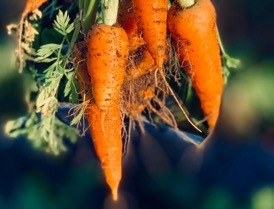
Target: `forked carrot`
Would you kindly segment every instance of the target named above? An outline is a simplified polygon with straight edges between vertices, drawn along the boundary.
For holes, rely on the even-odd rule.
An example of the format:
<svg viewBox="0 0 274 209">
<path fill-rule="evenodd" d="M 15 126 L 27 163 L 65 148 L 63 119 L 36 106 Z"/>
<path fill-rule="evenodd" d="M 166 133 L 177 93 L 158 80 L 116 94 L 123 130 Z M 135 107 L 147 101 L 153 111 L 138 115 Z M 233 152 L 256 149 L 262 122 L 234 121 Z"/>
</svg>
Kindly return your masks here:
<svg viewBox="0 0 274 209">
<path fill-rule="evenodd" d="M 139 31 L 134 13 L 132 2 L 132 0 L 122 0 L 119 7 L 118 20 L 118 22 L 121 26 L 126 32 L 129 40 L 129 49 L 131 53 L 133 58 L 133 64 L 131 67 L 130 71 L 130 75 L 132 78 L 136 78 L 141 76 L 145 74 L 150 71 L 153 67 L 155 70 L 155 62 L 149 51 L 148 51 L 146 43 L 143 38 L 139 32 Z"/>
<path fill-rule="evenodd" d="M 174 92 L 168 83 L 165 77 L 163 70 L 163 66 L 165 59 L 166 48 L 167 26 L 167 20 L 168 0 L 132 0 L 135 16 L 137 23 L 137 25 L 142 34 L 142 36 L 147 44 L 147 49 L 151 54 L 155 61 L 157 67 L 160 73 L 160 75 L 165 83 L 170 93 L 173 97 L 184 115 L 189 122 L 196 130 L 200 131 L 190 119 L 187 114 L 185 110 L 179 102 Z"/>
<path fill-rule="evenodd" d="M 159 69 L 162 69 L 165 58 L 166 43 L 167 29 L 166 22 L 167 24 L 167 14 L 168 0 L 132 0 L 133 4 L 134 12 L 138 27 L 141 32 L 144 39 L 147 44 L 148 51 L 149 51 L 154 59 L 156 64 Z"/>
<path fill-rule="evenodd" d="M 210 128 L 213 129 L 216 123 L 219 113 L 223 88 L 223 81 L 221 63 L 220 50 L 217 36 L 216 23 L 216 15 L 214 7 L 210 0 L 199 0 L 191 7 L 184 8 L 179 4 L 179 0 L 174 2 L 171 7 L 168 14 L 168 27 L 175 42 L 178 54 L 183 67 L 186 71 L 190 78 L 193 86 L 200 100 L 202 109 L 204 114 L 208 119 L 207 121 Z"/>
<path fill-rule="evenodd" d="M 121 26 L 126 32 L 128 36 L 129 44 L 129 49 L 130 51 L 134 51 L 146 44 L 144 40 L 139 32 L 134 14 L 132 3 L 132 0 L 123 0 L 120 4 L 118 14 L 118 22 Z"/>
</svg>

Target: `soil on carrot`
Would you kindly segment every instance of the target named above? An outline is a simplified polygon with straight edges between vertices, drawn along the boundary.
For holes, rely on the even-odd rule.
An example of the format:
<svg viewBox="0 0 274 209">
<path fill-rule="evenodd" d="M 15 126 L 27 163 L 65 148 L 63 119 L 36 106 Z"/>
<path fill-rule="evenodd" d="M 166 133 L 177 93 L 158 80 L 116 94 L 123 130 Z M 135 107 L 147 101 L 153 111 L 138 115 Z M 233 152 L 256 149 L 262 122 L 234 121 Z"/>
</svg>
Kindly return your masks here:
<svg viewBox="0 0 274 209">
<path fill-rule="evenodd" d="M 122 111 L 124 115 L 133 120 L 137 120 L 142 128 L 142 119 L 143 115 L 147 117 L 150 121 L 150 122 L 154 122 L 159 119 L 164 123 L 169 125 L 172 127 L 177 128 L 177 124 L 175 118 L 171 112 L 168 108 L 166 104 L 166 98 L 169 96 L 167 87 L 161 77 L 160 73 L 155 65 L 145 71 L 141 70 L 140 72 L 140 76 L 137 76 L 136 73 L 131 72 L 138 69 L 133 68 L 139 65 L 143 58 L 143 52 L 147 50 L 145 45 L 134 52 L 131 53 L 127 69 L 128 76 L 124 83 L 121 93 L 121 101 Z M 170 66 L 171 62 L 167 62 L 165 68 L 166 74 L 171 73 L 170 71 L 175 69 L 174 66 Z M 167 49 L 167 53 L 171 51 Z M 170 56 L 166 53 L 166 57 Z"/>
<path fill-rule="evenodd" d="M 122 118 L 128 118 L 133 121 L 137 119 L 142 131 L 144 114 L 152 122 L 161 120 L 164 123 L 172 127 L 177 128 L 177 124 L 174 116 L 168 108 L 166 104 L 166 99 L 168 96 L 168 92 L 167 88 L 155 66 L 145 72 L 140 72 L 140 75 L 136 75 L 132 76 L 132 72 L 137 65 L 142 61 L 142 52 L 147 48 L 143 46 L 131 53 L 127 66 L 127 75 L 120 92 L 120 102 Z M 86 67 L 86 61 L 87 51 L 86 42 L 81 41 L 75 44 L 75 51 L 77 51 L 78 60 L 76 58 L 75 64 L 78 70 L 77 79 L 80 86 L 80 90 L 82 93 L 82 102 L 85 101 L 88 97 L 83 98 L 85 94 L 89 94 L 92 92 L 84 91 L 88 89 L 83 86 L 89 86 L 90 77 L 87 78 Z M 175 75 L 178 77 L 179 73 L 173 73 L 179 70 L 174 64 L 170 65 L 170 64 L 175 62 L 170 61 L 166 63 L 166 69 L 165 67 L 166 74 Z M 170 54 L 165 56 L 169 58 Z M 171 54 L 170 50 L 166 50 Z M 123 130 L 127 130 L 125 126 Z"/>
</svg>

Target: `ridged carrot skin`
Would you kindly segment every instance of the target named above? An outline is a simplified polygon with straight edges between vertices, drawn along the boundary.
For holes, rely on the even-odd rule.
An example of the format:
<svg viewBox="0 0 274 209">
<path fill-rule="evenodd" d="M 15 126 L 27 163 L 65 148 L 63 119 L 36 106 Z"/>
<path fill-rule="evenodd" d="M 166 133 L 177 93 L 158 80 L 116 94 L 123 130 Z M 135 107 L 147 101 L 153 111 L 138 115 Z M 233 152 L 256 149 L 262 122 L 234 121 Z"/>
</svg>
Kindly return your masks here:
<svg viewBox="0 0 274 209">
<path fill-rule="evenodd" d="M 90 101 L 89 105 L 85 112 L 87 117 L 88 123 L 90 127 L 90 131 L 93 141 L 94 146 L 97 154 L 99 158 L 104 172 L 106 176 L 106 180 L 112 191 L 113 198 L 114 200 L 118 199 L 118 188 L 121 177 L 122 144 L 121 135 L 122 124 L 120 118 L 120 114 L 118 106 L 113 106 L 104 113 L 100 110 L 94 102 Z M 91 100 L 92 98 L 91 94 L 85 94 L 85 89 L 89 88 L 91 90 L 92 86 L 90 81 L 90 77 L 88 73 L 86 58 L 83 54 L 84 54 L 83 49 L 86 43 L 84 42 L 79 42 L 73 46 L 74 62 L 77 69 L 76 73 L 77 79 L 82 96 L 87 100 Z"/>
<path fill-rule="evenodd" d="M 118 22 L 125 31 L 127 34 L 129 41 L 129 48 L 130 52 L 136 54 L 140 54 L 137 50 L 141 48 L 142 46 L 140 57 L 141 60 L 136 63 L 130 70 L 130 76 L 133 78 L 137 78 L 149 72 L 149 70 L 156 69 L 155 61 L 149 52 L 146 46 L 146 43 L 141 35 L 140 35 L 136 20 L 133 9 L 132 0 L 122 0 L 119 7 Z M 135 62 L 135 60 L 132 61 Z"/>
<path fill-rule="evenodd" d="M 166 43 L 167 29 L 166 25 L 167 21 L 167 14 L 168 0 L 132 0 L 133 4 L 134 12 L 138 27 L 147 45 L 148 50 L 151 54 L 154 59 L 156 64 L 158 68 L 162 69 L 165 57 Z"/>
<path fill-rule="evenodd" d="M 217 36 L 216 15 L 214 7 L 210 0 L 198 0 L 191 8 L 181 8 L 177 2 L 173 3 L 168 13 L 168 27 L 173 38 L 176 43 L 176 47 L 183 67 L 186 71 L 190 78 L 193 86 L 200 100 L 202 109 L 204 114 L 208 119 L 207 121 L 210 128 L 213 129 L 216 123 L 219 113 L 223 88 L 223 82 L 221 61 L 219 44 Z"/>
<path fill-rule="evenodd" d="M 86 111 L 87 115 L 87 119 L 89 124 L 92 138 L 96 153 L 99 158 L 103 170 L 105 175 L 106 181 L 110 188 L 111 188 L 113 200 L 118 200 L 118 189 L 122 174 L 122 138 L 121 134 L 122 126 L 122 119 L 121 121 L 119 106 L 111 106 L 103 115 L 101 110 L 93 102 Z"/>
<path fill-rule="evenodd" d="M 92 89 L 94 101 L 88 109 L 87 111 L 87 115 L 95 150 L 101 163 L 107 182 L 111 189 L 114 201 L 118 199 L 118 188 L 122 173 L 122 138 L 121 134 L 122 128 L 122 123 L 120 111 L 120 92 L 126 72 L 126 64 L 129 52 L 129 48 L 128 39 L 126 33 L 122 28 L 103 24 L 96 24 L 91 30 L 88 35 L 88 39 L 87 44 L 88 48 L 87 63 L 88 71 L 92 81 Z"/>
<path fill-rule="evenodd" d="M 126 63 L 128 58 L 129 52 L 129 45 L 127 35 L 125 31 L 120 27 L 113 26 L 109 26 L 104 24 L 98 24 L 93 27 L 89 33 L 88 38 L 88 52 L 87 63 L 89 74 L 92 80 L 92 89 L 94 98 L 96 103 L 100 110 L 107 110 L 110 106 L 115 105 L 119 102 L 120 93 L 120 89 L 123 83 L 126 72 Z"/>
<path fill-rule="evenodd" d="M 129 49 L 130 51 L 134 51 L 138 49 L 140 47 L 146 44 L 144 40 L 140 34 L 139 33 L 136 21 L 134 14 L 132 3 L 132 0 L 124 0 L 120 3 L 119 7 L 118 16 L 118 22 L 121 26 L 126 32 L 128 37 L 129 43 Z"/>
</svg>

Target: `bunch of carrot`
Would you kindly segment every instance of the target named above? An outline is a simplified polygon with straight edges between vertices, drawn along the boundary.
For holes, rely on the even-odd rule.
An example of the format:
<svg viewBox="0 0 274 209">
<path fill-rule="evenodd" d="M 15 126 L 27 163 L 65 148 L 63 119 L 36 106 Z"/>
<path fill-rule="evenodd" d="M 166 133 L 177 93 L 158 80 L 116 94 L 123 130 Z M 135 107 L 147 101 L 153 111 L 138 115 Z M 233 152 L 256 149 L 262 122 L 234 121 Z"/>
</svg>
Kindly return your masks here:
<svg viewBox="0 0 274 209">
<path fill-rule="evenodd" d="M 88 53 L 83 56 L 79 56 L 82 52 L 75 47 L 74 51 L 78 80 L 81 92 L 85 92 L 84 86 L 88 87 L 91 93 L 87 98 L 90 102 L 86 112 L 95 149 L 102 165 L 108 184 L 111 188 L 114 200 L 118 199 L 118 188 L 121 177 L 122 155 L 122 130 L 123 126 L 121 100 L 122 89 L 125 82 L 130 82 L 135 79 L 140 79 L 149 72 L 158 73 L 162 76 L 155 76 L 150 79 L 165 79 L 164 65 L 168 57 L 167 39 L 170 34 L 180 60 L 181 65 L 189 76 L 193 86 L 200 100 L 202 109 L 210 128 L 213 129 L 218 118 L 223 86 L 221 59 L 216 27 L 216 16 L 214 8 L 210 0 L 197 0 L 194 4 L 194 0 L 175 0 L 168 10 L 168 0 L 121 0 L 119 7 L 119 11 L 114 18 L 114 22 L 108 20 L 101 24 L 94 24 L 88 33 L 86 43 Z M 47 0 L 33 1 L 28 2 L 23 16 L 42 5 Z M 157 86 L 157 81 L 153 81 L 156 85 L 139 93 L 146 94 L 146 100 L 152 99 L 154 90 Z M 133 58 L 136 53 L 141 54 L 138 61 Z M 141 113 L 145 107 L 132 112 Z M 112 1 L 117 3 L 117 0 L 108 0 Z"/>
<path fill-rule="evenodd" d="M 167 58 L 166 51 L 166 44 L 168 32 L 167 26 L 173 39 L 173 43 L 176 47 L 182 66 L 186 71 L 190 78 L 200 100 L 202 109 L 208 120 L 209 127 L 214 128 L 218 115 L 220 106 L 223 82 L 221 68 L 221 61 L 216 29 L 216 20 L 214 8 L 209 0 L 198 0 L 195 4 L 188 8 L 184 7 L 176 0 L 168 11 L 168 0 L 123 0 L 120 4 L 118 19 L 118 24 L 113 25 L 99 24 L 93 26 L 88 35 L 87 44 L 88 50 L 86 58 L 87 67 L 87 71 L 91 79 L 90 87 L 92 91 L 93 99 L 91 99 L 90 106 L 86 111 L 96 152 L 101 162 L 106 178 L 106 180 L 112 191 L 113 199 L 118 199 L 118 188 L 121 177 L 122 137 L 121 138 L 122 126 L 120 99 L 121 89 L 124 81 L 137 79 L 152 71 L 157 71 L 164 73 L 164 63 Z M 137 61 L 133 59 L 133 64 L 129 65 L 130 59 L 129 53 L 132 57 L 141 50 L 141 58 Z M 148 100 L 153 97 L 153 88 L 142 91 L 149 92 Z M 144 107 L 134 111 L 138 113 L 142 111 Z"/>
<path fill-rule="evenodd" d="M 163 74 L 164 63 L 166 59 L 166 52 L 167 26 L 175 44 L 182 66 L 186 71 L 190 78 L 200 100 L 202 109 L 208 120 L 209 127 L 213 129 L 216 123 L 218 117 L 221 100 L 223 81 L 221 67 L 220 51 L 217 36 L 215 11 L 213 6 L 209 0 L 198 0 L 195 4 L 190 7 L 184 7 L 176 0 L 168 11 L 168 0 L 123 0 L 120 5 L 118 22 L 122 27 L 99 25 L 94 26 L 89 34 L 87 63 L 92 82 L 92 88 L 95 104 L 92 105 L 88 118 L 91 126 L 91 131 L 96 149 L 104 170 L 106 177 L 108 183 L 114 192 L 114 200 L 117 197 L 116 192 L 121 176 L 121 133 L 122 125 L 119 108 L 119 96 L 121 87 L 125 78 L 130 79 L 136 78 L 145 74 L 151 71 L 160 70 Z M 127 76 L 125 72 L 128 55 L 128 51 L 134 53 L 143 46 L 141 61 L 131 68 Z M 122 35 L 115 31 L 124 31 Z M 124 52 L 120 51 L 124 47 L 126 48 Z"/>
</svg>

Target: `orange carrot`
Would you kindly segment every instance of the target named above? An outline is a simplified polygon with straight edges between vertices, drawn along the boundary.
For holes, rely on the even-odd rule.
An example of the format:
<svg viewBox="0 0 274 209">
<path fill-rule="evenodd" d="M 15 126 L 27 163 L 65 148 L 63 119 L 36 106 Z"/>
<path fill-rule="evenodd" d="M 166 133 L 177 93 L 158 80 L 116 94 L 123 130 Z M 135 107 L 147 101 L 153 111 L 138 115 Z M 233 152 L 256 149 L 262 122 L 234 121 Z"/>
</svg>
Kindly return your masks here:
<svg viewBox="0 0 274 209">
<path fill-rule="evenodd" d="M 147 44 L 148 51 L 149 51 L 154 59 L 156 64 L 159 69 L 162 69 L 165 57 L 166 41 L 166 30 L 167 12 L 168 0 L 132 0 L 135 16 L 139 30 L 140 30 L 144 39 Z"/>
<path fill-rule="evenodd" d="M 112 105 L 118 103 L 120 94 L 120 89 L 124 79 L 125 75 L 125 69 L 129 51 L 128 44 L 128 40 L 127 35 L 123 29 L 119 27 L 104 25 L 106 24 L 96 24 L 92 29 L 89 34 L 88 47 L 88 52 L 87 63 L 90 76 L 91 76 L 93 89 L 92 89 L 94 98 L 96 103 L 100 110 L 105 110 Z"/>
<path fill-rule="evenodd" d="M 169 91 L 175 100 L 185 117 L 194 128 L 200 132 L 201 132 L 190 119 L 187 114 L 185 110 L 179 102 L 174 92 L 166 80 L 165 75 L 163 70 L 163 66 L 166 56 L 165 57 L 166 49 L 167 23 L 168 0 L 132 0 L 133 4 L 134 12 L 137 23 L 138 28 L 141 32 L 144 39 L 147 44 L 147 48 L 154 60 L 159 71 L 160 75 Z"/>
<path fill-rule="evenodd" d="M 105 174 L 112 174 L 107 177 L 107 182 L 113 190 L 113 199 L 117 199 L 118 187 L 119 182 L 121 178 L 120 163 L 122 156 L 122 147 L 121 134 L 122 124 L 120 119 L 119 121 L 120 114 L 119 109 L 116 108 L 119 106 L 114 106 L 107 110 L 107 112 L 103 118 L 100 110 L 94 102 L 90 101 L 87 108 L 85 112 L 87 116 L 88 123 L 90 124 L 91 135 L 93 140 L 95 149 L 97 154 L 100 158 L 103 169 Z M 92 98 L 90 94 L 85 94 L 87 88 L 91 89 L 92 87 L 89 76 L 87 66 L 85 51 L 84 49 L 86 42 L 82 41 L 75 44 L 73 48 L 73 53 L 75 58 L 74 62 L 76 66 L 76 76 L 80 89 L 83 99 L 89 100 Z"/>
<path fill-rule="evenodd" d="M 183 67 L 186 71 L 190 78 L 193 86 L 200 100 L 202 109 L 205 117 L 208 117 L 208 124 L 211 129 L 215 126 L 219 113 L 223 88 L 223 79 L 222 75 L 220 51 L 217 35 L 216 24 L 216 16 L 214 7 L 210 0 L 198 0 L 194 5 L 188 8 L 182 8 L 178 1 L 173 3 L 168 13 L 168 27 L 173 38 L 176 43 L 176 46 L 179 57 Z"/>
<path fill-rule="evenodd" d="M 155 62 L 153 58 L 147 49 L 146 44 L 146 43 L 138 31 L 137 23 L 135 18 L 132 4 L 132 0 L 124 0 L 120 3 L 118 17 L 118 22 L 121 26 L 126 32 L 129 40 L 129 49 L 130 51 L 133 55 L 133 62 L 132 66 L 130 70 L 130 74 L 131 78 L 136 78 L 141 76 L 145 74 L 150 70 L 156 68 L 152 68 L 155 66 Z M 135 57 L 137 57 L 136 59 L 135 61 Z"/>
<path fill-rule="evenodd" d="M 114 200 L 118 200 L 118 189 L 119 183 L 121 179 L 122 151 L 122 143 L 121 136 L 122 122 L 120 116 L 120 111 L 118 105 L 110 107 L 105 113 L 103 117 L 102 112 L 94 102 L 86 109 L 88 123 L 90 124 L 90 129 L 93 142 L 96 153 L 99 158 L 103 170 L 105 175 L 107 184 L 109 185 L 112 191 L 112 195 Z"/>
<path fill-rule="evenodd" d="M 156 68 L 156 66 L 154 60 L 151 55 L 148 51 L 149 50 L 145 49 L 141 52 L 141 61 L 140 61 L 133 65 L 129 72 L 131 78 L 137 78 L 143 75 L 144 75 L 150 71 L 155 70 Z"/>
<path fill-rule="evenodd" d="M 132 2 L 132 0 L 124 0 L 120 3 L 118 17 L 118 22 L 121 26 L 126 32 L 128 36 L 129 42 L 129 49 L 130 51 L 134 51 L 141 47 L 141 46 L 145 45 L 145 41 L 144 40 L 139 33 L 137 25 L 133 11 Z"/>
<path fill-rule="evenodd" d="M 92 81 L 92 90 L 95 103 L 91 105 L 88 116 L 88 120 L 90 125 L 91 133 L 96 152 L 101 162 L 103 170 L 105 174 L 106 180 L 112 191 L 113 199 L 117 201 L 118 195 L 118 188 L 121 177 L 122 151 L 122 142 L 121 135 L 122 123 L 120 115 L 120 92 L 126 73 L 126 64 L 129 52 L 128 39 L 126 33 L 122 28 L 114 26 L 110 26 L 103 24 L 97 24 L 90 30 L 88 37 L 88 48 L 87 63 L 88 71 Z"/>
</svg>

